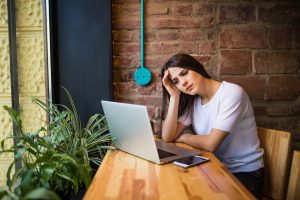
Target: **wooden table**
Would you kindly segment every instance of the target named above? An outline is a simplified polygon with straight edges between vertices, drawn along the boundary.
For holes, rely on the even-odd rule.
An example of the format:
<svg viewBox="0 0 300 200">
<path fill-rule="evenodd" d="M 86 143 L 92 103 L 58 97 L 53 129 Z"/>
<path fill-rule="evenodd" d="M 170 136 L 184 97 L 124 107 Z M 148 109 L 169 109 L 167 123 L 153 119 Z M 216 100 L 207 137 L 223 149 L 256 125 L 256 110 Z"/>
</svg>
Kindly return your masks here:
<svg viewBox="0 0 300 200">
<path fill-rule="evenodd" d="M 178 167 L 172 164 L 158 165 L 144 160 L 118 150 L 110 150 L 106 155 L 84 197 L 84 200 L 123 199 L 121 200 L 132 199 L 132 200 L 147 199 L 175 200 L 196 199 L 227 200 L 239 199 L 243 200 L 250 199 L 255 199 L 252 195 L 227 169 L 212 153 L 201 151 L 203 156 L 209 157 L 211 161 L 186 169 Z M 180 146 L 187 146 L 181 144 Z"/>
</svg>

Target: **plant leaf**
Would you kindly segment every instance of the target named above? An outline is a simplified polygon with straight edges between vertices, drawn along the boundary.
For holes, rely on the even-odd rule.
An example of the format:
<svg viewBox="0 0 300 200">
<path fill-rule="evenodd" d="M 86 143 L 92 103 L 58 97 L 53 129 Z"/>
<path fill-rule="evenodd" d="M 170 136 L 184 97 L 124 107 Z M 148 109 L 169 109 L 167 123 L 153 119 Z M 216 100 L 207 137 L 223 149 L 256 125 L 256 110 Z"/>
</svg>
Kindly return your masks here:
<svg viewBox="0 0 300 200">
<path fill-rule="evenodd" d="M 24 199 L 35 199 L 40 200 L 38 199 L 53 200 L 61 200 L 61 198 L 54 192 L 45 188 L 41 187 L 42 188 L 37 188 L 29 192 L 29 193 L 25 195 Z"/>
<path fill-rule="evenodd" d="M 3 105 L 4 110 L 6 110 L 10 116 L 13 121 L 13 123 L 17 126 L 18 130 L 21 134 L 23 134 L 22 127 L 22 123 L 20 115 L 20 113 L 15 110 L 14 109 L 9 107 L 5 105 L 4 107 Z"/>
</svg>

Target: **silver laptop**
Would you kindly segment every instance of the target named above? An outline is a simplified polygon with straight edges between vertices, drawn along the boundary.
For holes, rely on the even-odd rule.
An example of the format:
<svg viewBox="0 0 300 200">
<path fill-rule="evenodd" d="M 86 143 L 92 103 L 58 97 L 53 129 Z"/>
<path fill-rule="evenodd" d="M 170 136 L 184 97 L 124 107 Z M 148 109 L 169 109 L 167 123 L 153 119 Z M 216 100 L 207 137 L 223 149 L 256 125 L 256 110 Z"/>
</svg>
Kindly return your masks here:
<svg viewBox="0 0 300 200">
<path fill-rule="evenodd" d="M 110 133 L 115 139 L 114 145 L 115 145 L 117 149 L 124 151 L 128 153 L 144 159 L 158 164 L 162 164 L 166 163 L 182 158 L 200 154 L 200 151 L 190 150 L 185 148 L 179 147 L 174 144 L 155 140 L 152 130 L 146 106 L 132 104 L 112 102 L 110 101 L 101 101 L 102 105 L 107 121 Z"/>
</svg>

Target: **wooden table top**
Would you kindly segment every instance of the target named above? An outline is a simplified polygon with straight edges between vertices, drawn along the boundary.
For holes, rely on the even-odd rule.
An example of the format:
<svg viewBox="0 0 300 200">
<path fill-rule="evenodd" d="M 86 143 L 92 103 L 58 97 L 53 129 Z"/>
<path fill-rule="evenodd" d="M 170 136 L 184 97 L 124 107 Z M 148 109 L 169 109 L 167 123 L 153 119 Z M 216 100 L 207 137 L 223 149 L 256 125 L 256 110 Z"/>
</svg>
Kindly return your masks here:
<svg viewBox="0 0 300 200">
<path fill-rule="evenodd" d="M 178 199 L 182 200 L 189 199 L 198 199 L 225 200 L 240 199 L 244 200 L 249 199 L 255 199 L 252 195 L 216 157 L 213 153 L 201 151 L 203 156 L 210 158 L 211 161 L 186 169 L 176 166 L 171 163 L 162 165 L 158 165 L 118 150 L 109 150 L 106 155 L 84 197 L 84 200 L 108 199 L 112 200 L 116 199 L 120 199 L 124 200 L 129 199 L 135 200 L 144 199 L 160 199 L 173 200 Z M 179 145 L 187 148 L 187 145 Z"/>
</svg>

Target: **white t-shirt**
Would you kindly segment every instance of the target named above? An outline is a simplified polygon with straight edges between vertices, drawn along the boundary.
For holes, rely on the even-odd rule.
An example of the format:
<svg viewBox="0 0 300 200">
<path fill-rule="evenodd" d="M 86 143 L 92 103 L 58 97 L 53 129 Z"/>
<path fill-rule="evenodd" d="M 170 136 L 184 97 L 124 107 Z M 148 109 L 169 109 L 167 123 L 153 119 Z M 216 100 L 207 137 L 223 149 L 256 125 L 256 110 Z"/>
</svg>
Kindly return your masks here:
<svg viewBox="0 0 300 200">
<path fill-rule="evenodd" d="M 249 97 L 241 87 L 235 84 L 223 81 L 218 90 L 211 100 L 207 104 L 202 105 L 200 96 L 195 99 L 193 113 L 193 118 L 192 118 L 191 114 L 186 113 L 179 117 L 178 121 L 186 125 L 190 125 L 192 120 L 196 134 L 201 135 L 208 135 L 213 128 L 225 131 L 229 133 L 222 143 L 214 153 L 232 173 L 241 172 L 248 172 L 257 170 L 263 167 L 263 150 L 260 146 L 260 142 L 257 135 L 257 129 L 253 109 Z"/>
</svg>

